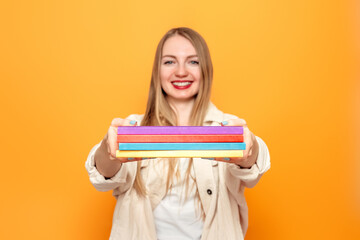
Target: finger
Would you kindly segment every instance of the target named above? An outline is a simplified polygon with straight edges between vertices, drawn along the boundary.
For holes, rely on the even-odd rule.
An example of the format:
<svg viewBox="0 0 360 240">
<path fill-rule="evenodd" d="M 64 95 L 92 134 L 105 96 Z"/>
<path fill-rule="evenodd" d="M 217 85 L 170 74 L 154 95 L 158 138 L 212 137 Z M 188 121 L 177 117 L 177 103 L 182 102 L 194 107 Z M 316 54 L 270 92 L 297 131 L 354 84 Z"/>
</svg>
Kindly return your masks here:
<svg viewBox="0 0 360 240">
<path fill-rule="evenodd" d="M 131 162 L 138 161 L 147 160 L 156 159 L 154 158 L 140 158 L 136 157 L 138 158 L 134 158 L 128 157 L 130 158 L 122 158 L 122 161 L 127 162 Z"/>
<path fill-rule="evenodd" d="M 245 120 L 243 119 L 232 119 L 225 121 L 221 122 L 221 125 L 224 126 L 241 126 L 243 127 L 243 131 L 244 143 L 246 144 L 246 148 L 243 152 L 243 157 L 241 158 L 237 158 L 235 159 L 243 159 L 247 158 L 249 150 L 249 148 L 250 150 L 252 145 L 250 132 L 247 126 L 247 124 Z M 231 158 L 231 159 L 228 161 L 233 162 L 238 160 L 234 160 L 235 158 Z M 227 161 L 226 158 L 222 158 L 224 159 L 220 159 L 219 161 Z"/>
<path fill-rule="evenodd" d="M 237 165 L 241 165 L 240 166 L 246 162 L 246 159 L 244 158 L 233 158 L 235 159 L 231 159 L 234 160 L 231 162 Z"/>
<path fill-rule="evenodd" d="M 234 158 L 222 157 L 218 157 L 214 159 L 214 160 L 222 162 L 231 163 L 232 163 Z"/>
<path fill-rule="evenodd" d="M 111 126 L 114 127 L 121 126 L 123 124 L 124 120 L 125 119 L 119 118 L 114 118 L 111 123 Z"/>
<path fill-rule="evenodd" d="M 115 158 L 122 163 L 124 163 L 128 162 L 128 158 Z"/>
<path fill-rule="evenodd" d="M 238 165 L 243 163 L 246 160 L 243 158 L 215 158 L 216 162 L 217 161 L 228 163 L 233 163 L 238 164 Z"/>
<path fill-rule="evenodd" d="M 128 157 L 130 158 L 119 158 L 117 159 L 124 163 L 129 162 L 139 161 L 143 159 L 141 158 L 134 158 Z"/>
<path fill-rule="evenodd" d="M 137 121 L 135 120 L 128 119 L 124 119 L 123 127 L 124 126 L 137 126 Z"/>
<path fill-rule="evenodd" d="M 112 128 L 113 127 L 124 126 L 135 126 L 137 125 L 137 121 L 129 119 L 114 118 L 111 123 Z"/>
<path fill-rule="evenodd" d="M 244 131 L 244 143 L 246 144 L 246 148 L 243 152 L 243 158 L 246 159 L 250 154 L 251 156 L 251 152 L 253 147 L 253 142 L 252 133 L 246 129 Z"/>
<path fill-rule="evenodd" d="M 112 147 L 111 147 L 108 139 L 106 139 L 106 144 L 107 152 L 109 155 L 110 160 L 115 160 L 116 158 L 116 153 L 114 154 L 112 154 Z"/>
<path fill-rule="evenodd" d="M 116 158 L 116 152 L 118 149 L 118 147 L 117 140 L 110 136 L 112 135 L 110 133 L 109 136 L 107 140 L 108 153 L 110 154 L 110 159 L 112 159 L 112 160 Z"/>
<path fill-rule="evenodd" d="M 114 118 L 111 123 L 111 125 L 108 131 L 108 137 L 107 141 L 108 147 L 108 151 L 111 157 L 112 158 L 116 158 L 116 150 L 118 150 L 117 135 L 117 128 L 120 126 L 135 126 L 137 125 L 137 121 L 129 119 Z"/>
<path fill-rule="evenodd" d="M 242 126 L 246 127 L 247 125 L 246 121 L 243 119 L 232 119 L 228 120 L 221 122 L 221 125 L 224 126 Z"/>
</svg>

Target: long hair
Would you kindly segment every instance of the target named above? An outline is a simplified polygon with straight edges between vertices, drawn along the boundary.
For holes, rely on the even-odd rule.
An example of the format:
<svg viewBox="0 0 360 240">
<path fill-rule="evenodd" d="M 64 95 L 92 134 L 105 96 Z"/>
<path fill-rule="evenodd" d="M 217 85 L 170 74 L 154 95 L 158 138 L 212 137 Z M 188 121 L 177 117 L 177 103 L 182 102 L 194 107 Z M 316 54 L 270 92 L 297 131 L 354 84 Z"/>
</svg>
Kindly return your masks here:
<svg viewBox="0 0 360 240">
<path fill-rule="evenodd" d="M 153 66 L 147 106 L 144 117 L 141 123 L 142 126 L 176 126 L 178 123 L 176 114 L 169 104 L 166 99 L 166 93 L 162 90 L 160 78 L 160 71 L 163 47 L 166 40 L 176 35 L 182 36 L 191 42 L 195 49 L 198 56 L 201 73 L 200 86 L 199 91 L 195 97 L 194 105 L 190 115 L 189 124 L 193 126 L 202 126 L 210 100 L 211 89 L 213 77 L 213 68 L 209 50 L 205 41 L 197 32 L 189 28 L 182 27 L 171 29 L 163 36 L 158 45 L 156 51 Z M 179 177 L 179 172 L 174 171 L 178 161 L 174 160 L 163 159 L 168 162 L 168 175 L 166 185 L 166 193 L 171 186 L 174 176 Z M 141 162 L 138 162 L 136 176 L 134 186 L 139 195 L 144 196 L 147 194 L 140 172 L 141 166 Z M 189 163 L 189 166 L 186 172 L 185 181 L 188 187 L 190 172 L 192 165 L 192 158 Z"/>
</svg>

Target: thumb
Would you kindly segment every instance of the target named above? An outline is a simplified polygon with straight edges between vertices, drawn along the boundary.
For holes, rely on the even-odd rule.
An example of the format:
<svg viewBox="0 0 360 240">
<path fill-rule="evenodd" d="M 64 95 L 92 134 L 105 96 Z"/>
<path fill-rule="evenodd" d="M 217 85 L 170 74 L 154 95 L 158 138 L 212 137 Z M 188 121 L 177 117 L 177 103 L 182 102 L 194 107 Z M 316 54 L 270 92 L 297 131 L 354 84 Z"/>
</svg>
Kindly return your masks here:
<svg viewBox="0 0 360 240">
<path fill-rule="evenodd" d="M 221 125 L 224 126 L 241 126 L 246 127 L 247 125 L 246 121 L 243 119 L 232 119 L 228 120 L 221 122 Z"/>
<path fill-rule="evenodd" d="M 137 126 L 137 124 L 138 124 L 136 120 L 126 119 L 124 119 L 124 122 L 122 126 Z"/>
<path fill-rule="evenodd" d="M 116 119 L 113 119 L 111 123 L 111 127 L 128 126 L 135 126 L 137 125 L 137 121 L 128 119 L 114 118 Z"/>
</svg>

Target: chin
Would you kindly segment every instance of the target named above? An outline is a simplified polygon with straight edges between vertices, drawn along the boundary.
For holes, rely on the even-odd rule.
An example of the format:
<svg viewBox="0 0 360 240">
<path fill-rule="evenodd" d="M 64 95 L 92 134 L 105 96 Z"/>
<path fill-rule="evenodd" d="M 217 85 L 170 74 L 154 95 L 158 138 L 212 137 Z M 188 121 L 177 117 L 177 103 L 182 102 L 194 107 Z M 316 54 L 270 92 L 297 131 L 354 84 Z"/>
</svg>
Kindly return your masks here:
<svg viewBox="0 0 360 240">
<path fill-rule="evenodd" d="M 168 97 L 172 98 L 173 100 L 180 101 L 190 101 L 195 99 L 197 95 L 196 93 L 195 95 L 187 96 L 173 96 L 169 95 Z"/>
</svg>

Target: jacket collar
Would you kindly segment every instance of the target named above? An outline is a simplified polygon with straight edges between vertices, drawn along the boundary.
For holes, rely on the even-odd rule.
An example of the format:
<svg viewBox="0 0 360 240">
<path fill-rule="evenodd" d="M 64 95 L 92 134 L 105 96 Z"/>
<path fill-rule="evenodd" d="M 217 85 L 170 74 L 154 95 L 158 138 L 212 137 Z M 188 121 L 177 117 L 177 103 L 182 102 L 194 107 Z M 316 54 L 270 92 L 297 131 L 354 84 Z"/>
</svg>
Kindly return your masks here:
<svg viewBox="0 0 360 240">
<path fill-rule="evenodd" d="M 206 122 L 216 122 L 220 124 L 223 120 L 223 112 L 216 108 L 216 106 L 211 102 L 210 101 L 208 108 L 207 113 L 204 120 L 204 124 Z"/>
</svg>

